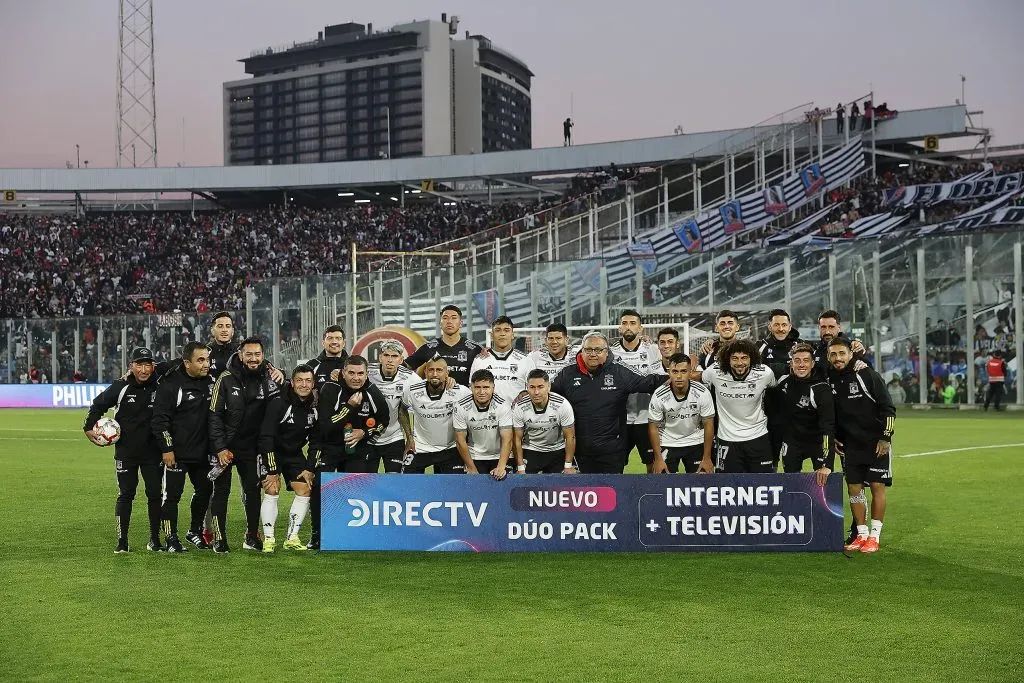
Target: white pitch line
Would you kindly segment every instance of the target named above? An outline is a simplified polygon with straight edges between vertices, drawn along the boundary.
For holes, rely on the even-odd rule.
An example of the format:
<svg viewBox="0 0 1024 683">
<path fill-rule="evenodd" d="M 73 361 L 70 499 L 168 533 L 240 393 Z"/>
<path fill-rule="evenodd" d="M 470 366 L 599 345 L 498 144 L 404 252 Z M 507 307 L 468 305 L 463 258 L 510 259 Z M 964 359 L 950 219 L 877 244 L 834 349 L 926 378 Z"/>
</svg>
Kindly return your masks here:
<svg viewBox="0 0 1024 683">
<path fill-rule="evenodd" d="M 907 458 L 950 453 L 978 450 L 996 449 L 1016 447 L 1024 447 L 1024 443 L 1012 443 L 1010 444 L 988 445 L 939 450 L 926 452 L 898 455 L 895 457 Z"/>
</svg>

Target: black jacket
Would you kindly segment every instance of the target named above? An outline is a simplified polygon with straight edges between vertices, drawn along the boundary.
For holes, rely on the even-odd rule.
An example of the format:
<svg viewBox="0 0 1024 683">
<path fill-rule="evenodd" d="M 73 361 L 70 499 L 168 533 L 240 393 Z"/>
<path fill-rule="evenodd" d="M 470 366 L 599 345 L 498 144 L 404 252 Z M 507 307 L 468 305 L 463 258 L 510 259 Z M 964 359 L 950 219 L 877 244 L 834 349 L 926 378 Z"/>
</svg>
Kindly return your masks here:
<svg viewBox="0 0 1024 683">
<path fill-rule="evenodd" d="M 294 394 L 290 384 L 286 384 L 279 395 L 270 400 L 267 405 L 258 443 L 258 450 L 261 455 L 274 454 L 279 461 L 283 458 L 303 458 L 303 448 L 307 443 L 310 435 L 315 426 L 317 417 L 315 394 L 303 400 Z M 309 469 L 313 463 L 309 460 Z"/>
<path fill-rule="evenodd" d="M 758 348 L 763 364 L 789 364 L 791 349 L 800 341 L 797 329 L 792 329 L 785 339 L 781 340 L 776 339 L 771 333 L 758 342 Z M 786 421 L 786 411 L 780 387 L 771 387 L 764 393 L 764 409 L 770 425 L 781 425 Z"/>
<path fill-rule="evenodd" d="M 470 339 L 463 335 L 457 343 L 453 345 L 446 344 L 441 337 L 421 345 L 404 363 L 415 372 L 425 363 L 437 355 L 446 360 L 449 374 L 459 385 L 470 387 L 470 373 L 473 361 L 483 348 Z"/>
<path fill-rule="evenodd" d="M 162 453 L 174 452 L 176 461 L 187 462 L 206 462 L 209 456 L 208 439 L 208 425 L 209 407 L 214 381 L 210 376 L 196 378 L 190 377 L 182 366 L 161 379 L 157 389 L 151 424 L 152 431 L 158 442 Z"/>
<path fill-rule="evenodd" d="M 588 459 L 617 463 L 622 462 L 628 456 L 626 411 L 628 396 L 635 393 L 651 394 L 668 379 L 666 375 L 656 374 L 641 376 L 626 366 L 610 359 L 592 374 L 584 368 L 581 355 L 577 354 L 576 363 L 562 369 L 552 382 L 552 391 L 565 397 L 572 407 L 575 415 L 576 453 Z"/>
<path fill-rule="evenodd" d="M 367 434 L 355 447 L 361 451 L 369 448 L 371 439 L 384 432 L 391 419 L 390 411 L 386 398 L 378 388 L 367 380 L 360 389 L 353 390 L 344 383 L 327 382 L 319 395 L 317 426 L 314 434 L 311 438 L 311 450 L 321 450 L 336 455 L 344 451 L 344 433 L 345 425 L 350 425 L 354 429 L 364 430 Z M 350 407 L 347 402 L 355 392 L 362 392 L 363 400 L 358 408 Z"/>
<path fill-rule="evenodd" d="M 314 388 L 319 392 L 327 382 L 333 381 L 331 375 L 335 369 L 340 372 L 349 354 L 344 348 L 338 357 L 327 357 L 326 351 L 322 351 L 317 357 L 305 363 L 314 369 Z M 338 382 L 342 381 L 339 374 Z"/>
<path fill-rule="evenodd" d="M 781 412 L 785 423 L 785 443 L 805 446 L 818 446 L 818 451 L 813 463 L 816 470 L 824 466 L 834 470 L 835 440 L 835 409 L 832 389 L 822 375 L 813 372 L 809 378 L 801 379 L 791 374 L 784 377 L 778 386 Z"/>
<path fill-rule="evenodd" d="M 238 350 L 238 344 L 233 340 L 225 344 L 211 340 L 208 344 L 210 351 L 210 376 L 216 380 L 228 367 L 230 362 Z"/>
<path fill-rule="evenodd" d="M 162 460 L 160 447 L 151 427 L 155 397 L 158 384 L 157 377 L 154 373 L 146 383 L 139 383 L 133 375 L 115 381 L 94 399 L 84 423 L 84 431 L 90 430 L 103 415 L 112 408 L 116 408 L 114 418 L 121 426 L 121 437 L 115 445 L 114 454 L 115 459 L 136 463 L 158 463 Z"/>
<path fill-rule="evenodd" d="M 831 369 L 827 377 L 834 393 L 837 424 L 837 439 L 844 444 L 844 450 L 848 453 L 852 450 L 873 451 L 879 440 L 890 441 L 894 431 L 895 409 L 881 376 L 871 368 L 866 368 L 858 372 L 854 371 L 851 365 L 841 372 Z"/>
<path fill-rule="evenodd" d="M 210 405 L 209 430 L 210 450 L 214 454 L 226 449 L 236 455 L 255 457 L 260 432 L 268 401 L 280 394 L 280 388 L 269 376 L 270 365 L 265 361 L 254 371 L 248 370 L 236 355 L 229 361 L 228 366 L 216 381 Z"/>
</svg>

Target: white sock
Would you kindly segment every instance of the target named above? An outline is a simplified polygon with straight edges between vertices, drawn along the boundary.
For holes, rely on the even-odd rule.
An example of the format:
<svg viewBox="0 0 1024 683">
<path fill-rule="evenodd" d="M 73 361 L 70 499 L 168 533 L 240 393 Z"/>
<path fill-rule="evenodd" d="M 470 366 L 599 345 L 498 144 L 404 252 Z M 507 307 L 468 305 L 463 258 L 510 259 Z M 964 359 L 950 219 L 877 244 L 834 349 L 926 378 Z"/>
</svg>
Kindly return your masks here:
<svg viewBox="0 0 1024 683">
<path fill-rule="evenodd" d="M 857 533 L 858 537 L 867 537 L 869 532 L 867 525 L 863 524 L 857 526 Z"/>
<path fill-rule="evenodd" d="M 882 530 L 883 522 L 879 520 L 871 519 L 871 525 L 870 536 L 876 540 L 879 540 L 881 531 Z"/>
<path fill-rule="evenodd" d="M 213 521 L 212 508 L 212 502 L 207 510 L 204 520 L 204 529 L 210 530 L 212 531 L 214 527 Z"/>
<path fill-rule="evenodd" d="M 261 510 L 261 514 L 262 526 L 264 538 L 273 538 L 275 535 L 275 527 L 278 515 L 278 495 L 273 495 L 265 494 L 262 501 Z"/>
<path fill-rule="evenodd" d="M 297 535 L 304 521 L 310 506 L 310 497 L 295 496 L 290 510 L 287 539 Z"/>
</svg>

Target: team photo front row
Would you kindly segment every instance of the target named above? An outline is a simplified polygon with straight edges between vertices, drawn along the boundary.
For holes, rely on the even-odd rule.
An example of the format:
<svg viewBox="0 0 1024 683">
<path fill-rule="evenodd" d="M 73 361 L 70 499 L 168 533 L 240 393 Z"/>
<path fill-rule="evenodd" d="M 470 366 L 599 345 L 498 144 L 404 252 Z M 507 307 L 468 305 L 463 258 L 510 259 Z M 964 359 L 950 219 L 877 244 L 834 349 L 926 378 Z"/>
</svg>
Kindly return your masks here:
<svg viewBox="0 0 1024 683">
<path fill-rule="evenodd" d="M 544 347 L 526 354 L 514 348 L 514 322 L 503 316 L 493 322 L 489 348 L 461 336 L 462 312 L 447 305 L 440 315 L 441 336 L 409 354 L 397 339 L 380 344 L 377 363 L 346 352 L 344 332 L 338 325 L 325 329 L 322 354 L 285 375 L 266 360 L 262 339 L 250 336 L 236 346 L 230 314 L 215 315 L 212 343 L 188 342 L 179 361 L 156 363 L 149 348 L 134 349 L 127 374 L 96 396 L 84 424 L 85 437 L 99 446 L 113 445 L 119 493 L 116 501 L 117 553 L 129 552 L 128 532 L 133 502 L 141 475 L 148 504 L 149 550 L 179 553 L 194 548 L 228 553 L 227 516 L 233 471 L 237 471 L 245 517 L 244 550 L 275 552 L 281 486 L 294 491 L 282 547 L 293 551 L 320 549 L 320 474 L 329 472 L 424 474 L 483 474 L 498 480 L 521 474 L 623 473 L 635 448 L 648 473 L 766 473 L 803 471 L 806 461 L 823 487 L 839 455 L 854 519 L 845 549 L 877 552 L 891 472 L 895 409 L 880 375 L 857 356 L 864 348 L 841 335 L 838 314 L 827 310 L 819 319 L 822 340 L 815 345 L 799 341 L 784 310 L 771 311 L 770 334 L 759 343 L 738 337 L 738 317 L 723 310 L 717 320 L 718 339 L 705 343 L 696 359 L 680 351 L 678 331 L 665 327 L 653 341 L 644 336 L 641 314 L 624 310 L 614 344 L 602 332 L 590 332 L 572 349 L 566 327 L 556 323 L 547 327 Z M 193 484 L 188 531 L 179 537 L 178 510 L 187 479 Z M 298 538 L 307 514 L 312 528 L 308 544 Z M 865 489 L 871 490 L 870 514 Z"/>
</svg>

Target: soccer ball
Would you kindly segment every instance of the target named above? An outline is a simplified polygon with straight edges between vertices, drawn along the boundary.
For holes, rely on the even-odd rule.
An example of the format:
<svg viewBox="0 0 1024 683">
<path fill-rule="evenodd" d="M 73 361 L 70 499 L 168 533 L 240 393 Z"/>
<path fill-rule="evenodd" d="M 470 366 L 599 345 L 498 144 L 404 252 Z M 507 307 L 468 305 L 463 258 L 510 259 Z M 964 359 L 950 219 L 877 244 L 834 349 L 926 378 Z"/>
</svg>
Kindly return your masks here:
<svg viewBox="0 0 1024 683">
<path fill-rule="evenodd" d="M 121 433 L 121 428 L 117 421 L 111 418 L 102 418 L 96 422 L 94 429 L 98 445 L 107 446 L 114 444 L 119 440 Z"/>
</svg>

